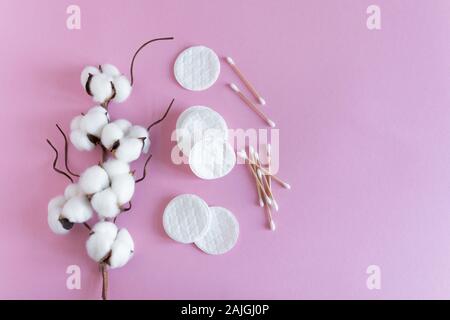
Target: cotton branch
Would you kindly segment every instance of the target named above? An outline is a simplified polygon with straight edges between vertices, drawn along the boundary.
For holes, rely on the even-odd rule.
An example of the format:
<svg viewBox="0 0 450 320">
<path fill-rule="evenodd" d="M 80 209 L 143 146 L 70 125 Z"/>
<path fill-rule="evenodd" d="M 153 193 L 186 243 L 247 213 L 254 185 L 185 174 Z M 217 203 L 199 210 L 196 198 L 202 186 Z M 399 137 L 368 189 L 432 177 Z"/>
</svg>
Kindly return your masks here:
<svg viewBox="0 0 450 320">
<path fill-rule="evenodd" d="M 168 114 L 175 100 L 174 98 L 173 98 L 167 109 L 162 117 L 158 120 L 154 122 L 148 126 L 147 131 L 151 131 L 149 130 L 154 126 L 158 124 L 164 120 Z"/>
<path fill-rule="evenodd" d="M 138 183 L 144 180 L 146 176 L 146 169 L 149 162 L 152 157 L 152 154 L 150 154 L 147 159 L 144 165 L 143 169 L 143 173 L 142 177 L 136 180 L 135 182 Z"/>
<path fill-rule="evenodd" d="M 65 172 L 57 168 L 56 166 L 59 155 L 58 151 L 57 150 L 54 146 L 50 141 L 49 139 L 46 139 L 47 142 L 55 152 L 55 158 L 53 162 L 53 169 L 57 172 L 67 177 L 72 183 L 74 182 L 72 177 Z"/>
<path fill-rule="evenodd" d="M 64 139 L 65 144 L 64 148 L 65 156 L 65 167 L 68 172 L 72 175 L 76 177 L 79 177 L 79 175 L 74 173 L 69 169 L 68 162 L 68 142 L 66 134 L 64 132 L 58 124 L 56 124 L 56 126 L 62 135 Z"/>
</svg>

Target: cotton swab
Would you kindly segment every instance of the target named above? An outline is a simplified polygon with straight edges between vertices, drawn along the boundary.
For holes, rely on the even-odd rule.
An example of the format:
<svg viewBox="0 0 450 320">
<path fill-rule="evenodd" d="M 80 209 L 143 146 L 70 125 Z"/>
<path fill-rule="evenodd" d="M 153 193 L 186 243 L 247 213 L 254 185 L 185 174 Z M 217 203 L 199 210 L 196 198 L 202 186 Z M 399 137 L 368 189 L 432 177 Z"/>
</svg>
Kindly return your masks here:
<svg viewBox="0 0 450 320">
<path fill-rule="evenodd" d="M 269 222 L 269 226 L 272 231 L 275 231 L 276 227 L 275 223 L 273 219 L 272 213 L 269 205 L 265 204 L 267 205 L 265 205 L 268 217 Z"/>
<path fill-rule="evenodd" d="M 262 184 L 262 183 L 258 177 L 258 176 L 254 168 L 249 163 L 249 167 L 253 175 L 256 179 L 256 181 L 259 186 L 264 199 L 267 204 L 272 205 L 272 201 L 271 199 L 266 192 L 264 187 Z"/>
<path fill-rule="evenodd" d="M 256 90 L 252 84 L 248 81 L 240 70 L 236 65 L 234 61 L 231 57 L 226 57 L 226 60 L 233 70 L 238 76 L 249 90 L 251 92 L 261 105 L 265 105 L 267 103 L 266 102 Z"/>
<path fill-rule="evenodd" d="M 259 185 L 256 180 L 258 179 L 255 177 L 256 186 L 258 195 L 259 203 L 260 207 L 264 207 L 264 202 L 262 198 L 261 191 Z M 249 147 L 250 155 L 252 158 L 253 161 L 254 159 L 254 155 L 253 157 L 252 150 L 253 149 L 251 146 Z M 254 166 L 250 164 L 249 164 L 249 166 Z M 254 169 L 256 169 L 255 167 Z"/>
<path fill-rule="evenodd" d="M 232 83 L 230 83 L 230 88 L 239 95 L 239 96 L 247 105 L 249 107 L 256 113 L 265 121 L 266 121 L 269 126 L 273 128 L 274 126 L 275 128 L 275 123 L 266 116 L 258 107 L 254 105 L 252 101 L 243 94 L 237 86 L 236 84 Z"/>
<path fill-rule="evenodd" d="M 258 169 L 257 167 L 257 174 L 266 192 L 269 196 L 271 200 L 271 205 L 277 212 L 279 209 L 279 207 L 274 197 L 271 189 L 266 178 L 267 176 L 262 174 L 262 172 L 259 167 Z M 258 153 L 253 150 L 253 159 L 255 159 L 257 165 L 261 166 L 261 162 L 260 162 Z"/>
<path fill-rule="evenodd" d="M 287 183 L 282 180 L 275 175 L 269 172 L 269 171 L 262 167 L 257 164 L 258 163 L 253 162 L 249 159 L 245 150 L 240 150 L 242 151 L 237 152 L 237 155 L 243 159 L 248 161 L 252 164 L 258 166 L 258 167 L 262 172 L 262 173 L 266 175 L 270 175 L 272 179 L 276 181 L 285 188 L 287 189 L 291 189 L 291 186 Z"/>
</svg>

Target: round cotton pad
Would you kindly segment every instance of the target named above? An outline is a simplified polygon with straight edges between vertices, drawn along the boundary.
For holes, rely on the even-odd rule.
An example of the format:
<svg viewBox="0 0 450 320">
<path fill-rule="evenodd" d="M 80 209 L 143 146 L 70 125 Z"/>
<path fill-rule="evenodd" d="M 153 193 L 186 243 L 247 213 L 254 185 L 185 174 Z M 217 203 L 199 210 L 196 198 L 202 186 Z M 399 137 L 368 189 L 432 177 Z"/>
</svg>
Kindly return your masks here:
<svg viewBox="0 0 450 320">
<path fill-rule="evenodd" d="M 209 225 L 210 217 L 208 205 L 202 199 L 195 195 L 189 194 L 184 194 L 178 196 L 171 200 L 164 210 L 163 219 L 163 225 L 165 230 L 169 237 L 176 241 L 183 243 L 192 243 L 203 237 L 208 229 Z"/>
<path fill-rule="evenodd" d="M 206 137 L 210 137 L 212 139 L 221 139 L 226 141 L 228 138 L 228 128 L 226 122 L 220 114 L 208 107 L 202 106 L 192 106 L 181 113 L 176 124 L 176 136 L 179 149 L 188 157 L 193 144 L 194 145 L 199 141 Z"/>
<path fill-rule="evenodd" d="M 216 255 L 225 253 L 232 249 L 236 243 L 239 235 L 239 223 L 230 211 L 221 207 L 210 207 L 210 213 L 211 219 L 210 226 L 205 236 L 195 242 L 196 246 L 203 251 L 208 254 Z"/>
<path fill-rule="evenodd" d="M 206 138 L 198 142 L 197 142 L 191 150 L 189 157 L 189 165 L 194 174 L 200 178 L 210 180 L 220 178 L 228 174 L 234 166 L 236 162 L 236 156 L 232 146 L 227 142 L 219 139 L 213 140 Z"/>
<path fill-rule="evenodd" d="M 216 53 L 212 50 L 204 46 L 195 46 L 187 49 L 180 53 L 175 62 L 174 67 L 174 74 L 176 79 L 181 86 L 189 90 L 196 91 L 205 90 L 214 84 L 220 73 L 220 62 Z"/>
</svg>

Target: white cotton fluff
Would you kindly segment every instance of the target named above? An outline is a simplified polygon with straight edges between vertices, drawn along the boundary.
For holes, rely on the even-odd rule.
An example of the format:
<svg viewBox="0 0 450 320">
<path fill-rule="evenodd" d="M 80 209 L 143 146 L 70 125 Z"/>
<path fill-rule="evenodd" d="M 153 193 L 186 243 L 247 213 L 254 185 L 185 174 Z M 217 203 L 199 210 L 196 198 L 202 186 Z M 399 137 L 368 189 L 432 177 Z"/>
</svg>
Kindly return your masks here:
<svg viewBox="0 0 450 320">
<path fill-rule="evenodd" d="M 113 93 L 112 80 L 110 76 L 100 73 L 101 74 L 94 75 L 91 79 L 89 84 L 89 88 L 92 95 L 94 101 L 101 103 L 103 103 L 112 97 Z"/>
<path fill-rule="evenodd" d="M 108 175 L 110 179 L 118 175 L 129 174 L 130 172 L 130 168 L 129 164 L 123 161 L 117 159 L 111 158 L 102 164 L 103 169 L 104 168 Z"/>
<path fill-rule="evenodd" d="M 81 189 L 78 184 L 72 183 L 67 186 L 64 192 L 64 196 L 66 200 L 79 195 L 83 195 L 83 193 Z"/>
<path fill-rule="evenodd" d="M 118 230 L 116 225 L 111 222 L 103 221 L 98 223 L 92 228 L 92 232 L 86 243 L 87 252 L 90 257 L 97 262 L 101 262 L 109 253 L 116 238 Z"/>
<path fill-rule="evenodd" d="M 109 260 L 109 264 L 111 268 L 118 268 L 123 266 L 130 260 L 133 255 L 134 251 L 134 243 L 132 238 L 127 229 L 124 228 L 119 231 L 113 244 L 111 250 L 111 256 Z"/>
<path fill-rule="evenodd" d="M 93 135 L 99 138 L 101 137 L 102 130 L 104 126 L 108 123 L 108 115 L 107 110 L 99 106 L 97 106 L 90 109 L 86 115 L 84 115 L 80 121 L 80 129 L 85 132 L 89 134 Z"/>
<path fill-rule="evenodd" d="M 142 147 L 143 149 L 143 144 L 142 140 L 134 138 L 123 138 L 122 140 L 121 138 L 118 148 L 114 150 L 114 154 L 116 158 L 125 162 L 129 163 L 138 159 L 141 153 Z"/>
<path fill-rule="evenodd" d="M 94 149 L 96 145 L 92 143 L 87 136 L 87 134 L 80 130 L 72 130 L 70 134 L 70 140 L 77 150 L 84 151 L 90 151 Z"/>
<path fill-rule="evenodd" d="M 104 126 L 101 133 L 101 142 L 103 146 L 109 150 L 113 147 L 114 143 L 121 139 L 122 138 L 124 134 L 122 130 L 118 125 L 113 122 Z"/>
<path fill-rule="evenodd" d="M 69 199 L 64 205 L 62 209 L 62 216 L 66 218 L 73 223 L 82 223 L 88 221 L 92 216 L 92 209 L 88 200 L 86 196 L 80 195 Z"/>
<path fill-rule="evenodd" d="M 115 90 L 116 94 L 113 100 L 115 102 L 120 103 L 124 101 L 128 98 L 131 93 L 132 89 L 130 82 L 124 75 L 117 77 L 112 80 Z"/>
<path fill-rule="evenodd" d="M 117 175 L 111 178 L 111 188 L 117 197 L 118 202 L 119 206 L 121 206 L 129 202 L 134 194 L 135 188 L 135 181 L 133 177 L 130 173 L 125 173 L 127 174 Z"/>
<path fill-rule="evenodd" d="M 119 69 L 115 66 L 111 64 L 106 63 L 101 65 L 101 71 L 106 75 L 112 77 L 117 77 L 121 75 Z"/>
<path fill-rule="evenodd" d="M 79 115 L 75 117 L 74 117 L 71 122 L 70 125 L 70 129 L 72 130 L 76 130 L 80 129 L 80 124 L 83 117 L 83 115 Z"/>
<path fill-rule="evenodd" d="M 124 119 L 118 119 L 114 121 L 115 124 L 120 127 L 120 128 L 124 133 L 127 132 L 132 125 L 128 120 Z"/>
<path fill-rule="evenodd" d="M 133 125 L 126 133 L 126 137 L 143 139 L 144 144 L 142 149 L 144 153 L 148 152 L 150 146 L 150 142 L 147 129 L 141 126 L 137 125 Z"/>
<path fill-rule="evenodd" d="M 95 165 L 85 170 L 81 175 L 79 179 L 79 185 L 81 189 L 85 194 L 90 195 L 98 192 L 108 187 L 109 185 L 109 180 L 107 172 L 103 168 L 98 165 Z"/>
<path fill-rule="evenodd" d="M 96 75 L 100 73 L 99 69 L 95 67 L 91 66 L 88 66 L 84 68 L 81 74 L 81 85 L 85 88 L 87 80 L 88 80 L 89 76 L 89 74 L 94 75 Z"/>
<path fill-rule="evenodd" d="M 66 200 L 64 196 L 59 196 L 50 200 L 48 204 L 48 224 L 50 228 L 54 233 L 59 234 L 67 234 L 70 230 L 65 229 L 59 220 L 61 216 L 62 208 Z"/>
<path fill-rule="evenodd" d="M 108 188 L 95 194 L 94 195 L 91 200 L 91 204 L 94 209 L 98 214 L 100 218 L 113 218 L 120 213 L 120 209 L 118 203 L 118 198 L 111 188 Z"/>
</svg>

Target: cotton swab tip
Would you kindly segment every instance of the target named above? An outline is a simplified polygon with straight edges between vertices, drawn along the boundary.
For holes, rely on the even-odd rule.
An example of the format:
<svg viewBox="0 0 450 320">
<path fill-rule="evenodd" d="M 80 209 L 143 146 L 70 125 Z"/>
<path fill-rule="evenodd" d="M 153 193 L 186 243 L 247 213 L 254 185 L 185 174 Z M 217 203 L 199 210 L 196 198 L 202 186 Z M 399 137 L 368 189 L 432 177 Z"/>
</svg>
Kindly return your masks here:
<svg viewBox="0 0 450 320">
<path fill-rule="evenodd" d="M 288 189 L 292 189 L 291 188 L 290 184 L 283 182 L 282 184 L 284 188 Z"/>
<path fill-rule="evenodd" d="M 234 65 L 235 64 L 233 59 L 230 57 L 226 57 L 226 61 L 231 65 Z"/>
<path fill-rule="evenodd" d="M 257 169 L 257 174 L 259 179 L 262 180 L 263 179 L 263 175 L 260 169 Z"/>
<path fill-rule="evenodd" d="M 259 200 L 259 205 L 260 207 L 264 207 L 264 203 L 261 197 Z"/>
<path fill-rule="evenodd" d="M 269 198 L 271 197 L 265 196 L 266 203 L 269 205 L 272 205 L 272 200 Z"/>
<path fill-rule="evenodd" d="M 234 83 L 230 83 L 230 86 L 232 90 L 236 92 L 240 92 L 239 88 Z"/>
<path fill-rule="evenodd" d="M 242 150 L 237 152 L 237 155 L 242 158 L 246 160 L 248 159 L 246 151 L 243 149 Z"/>
<path fill-rule="evenodd" d="M 270 127 L 274 128 L 276 125 L 274 124 L 276 123 L 271 120 L 269 118 L 267 122 L 268 123 Z"/>
<path fill-rule="evenodd" d="M 277 202 L 273 199 L 273 206 L 275 210 L 275 211 L 279 211 L 279 207 Z"/>
<path fill-rule="evenodd" d="M 249 146 L 249 151 L 251 155 L 254 155 L 255 154 L 255 150 L 254 150 L 253 146 Z"/>
<path fill-rule="evenodd" d="M 270 223 L 270 230 L 275 231 L 276 230 L 276 226 L 273 220 L 271 220 Z"/>
<path fill-rule="evenodd" d="M 264 105 L 266 105 L 266 103 L 265 99 L 261 98 L 263 97 L 258 97 L 258 100 L 259 104 Z"/>
</svg>

